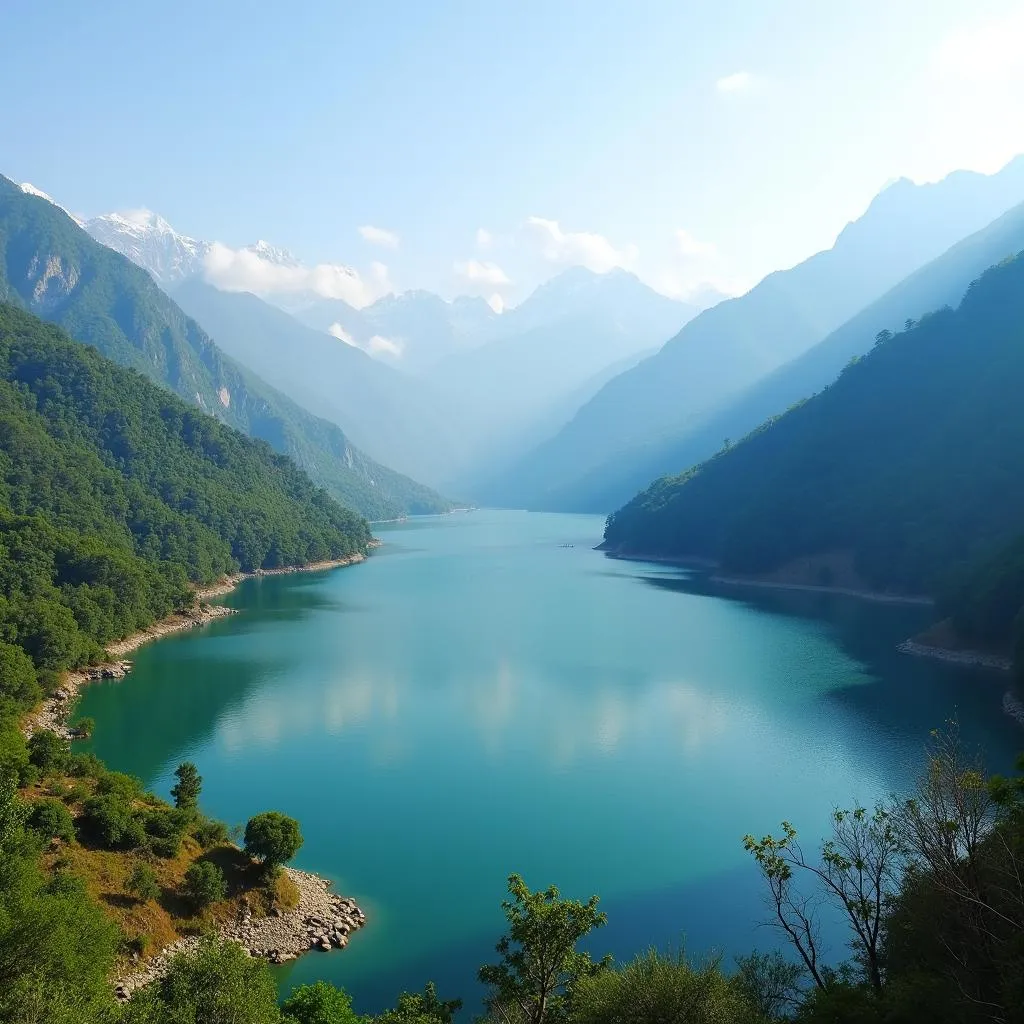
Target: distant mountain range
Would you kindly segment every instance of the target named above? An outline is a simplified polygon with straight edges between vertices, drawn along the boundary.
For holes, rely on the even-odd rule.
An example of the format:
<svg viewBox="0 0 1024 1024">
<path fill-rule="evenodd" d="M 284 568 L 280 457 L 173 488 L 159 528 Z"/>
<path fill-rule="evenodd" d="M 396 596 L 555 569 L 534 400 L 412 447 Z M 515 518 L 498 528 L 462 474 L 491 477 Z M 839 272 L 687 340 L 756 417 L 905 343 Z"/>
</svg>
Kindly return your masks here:
<svg viewBox="0 0 1024 1024">
<path fill-rule="evenodd" d="M 412 512 L 441 511 L 450 505 L 434 492 L 373 461 L 351 444 L 339 428 L 315 417 L 223 354 L 203 329 L 158 288 L 151 276 L 116 252 L 98 243 L 47 197 L 36 196 L 0 176 L 0 301 L 10 302 L 63 327 L 77 341 L 92 345 L 113 361 L 135 369 L 233 427 L 269 443 L 276 450 L 292 456 L 313 479 L 348 506 L 375 520 Z"/>
<path fill-rule="evenodd" d="M 723 302 L 694 318 L 654 356 L 608 382 L 557 435 L 543 443 L 480 493 L 481 500 L 516 506 L 605 512 L 627 498 L 637 479 L 629 464 L 643 462 L 643 471 L 650 474 L 684 470 L 688 462 L 673 463 L 690 438 L 704 437 L 703 446 L 685 450 L 705 458 L 733 432 L 711 439 L 701 432 L 741 393 L 808 350 L 924 264 L 1024 199 L 1024 159 L 1018 159 L 994 176 L 959 171 L 936 184 L 919 186 L 902 179 L 875 198 L 865 214 L 842 231 L 833 247 L 788 270 L 771 274 L 744 296 Z M 860 344 L 869 348 L 874 331 L 867 332 Z M 734 423 L 752 424 L 741 416 Z"/>
</svg>

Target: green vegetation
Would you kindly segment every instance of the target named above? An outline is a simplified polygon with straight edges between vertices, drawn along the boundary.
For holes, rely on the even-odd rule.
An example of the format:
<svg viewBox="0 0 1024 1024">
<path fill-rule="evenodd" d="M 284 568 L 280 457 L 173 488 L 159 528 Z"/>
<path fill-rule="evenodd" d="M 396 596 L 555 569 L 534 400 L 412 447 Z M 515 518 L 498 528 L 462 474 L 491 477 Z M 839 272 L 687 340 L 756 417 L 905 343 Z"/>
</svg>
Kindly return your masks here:
<svg viewBox="0 0 1024 1024">
<path fill-rule="evenodd" d="M 183 892 L 197 909 L 202 909 L 224 898 L 227 894 L 227 886 L 223 871 L 215 864 L 209 861 L 199 860 L 190 865 L 185 874 Z"/>
<path fill-rule="evenodd" d="M 133 868 L 126 882 L 126 887 L 128 891 L 142 901 L 155 900 L 159 898 L 161 891 L 157 877 L 152 867 L 144 862 L 139 862 Z"/>
<path fill-rule="evenodd" d="M 509 933 L 499 941 L 496 948 L 501 957 L 499 963 L 482 967 L 478 978 L 489 989 L 485 1004 L 491 1017 L 506 1024 L 519 1021 L 540 1024 L 546 1020 L 566 1020 L 569 993 L 584 979 L 599 973 L 609 965 L 610 957 L 595 964 L 588 954 L 577 951 L 577 944 L 593 930 L 606 923 L 606 915 L 598 911 L 598 897 L 594 896 L 584 903 L 561 898 L 558 889 L 553 886 L 543 891 L 531 892 L 519 875 L 511 875 L 508 881 L 509 899 L 502 906 L 509 924 Z"/>
<path fill-rule="evenodd" d="M 196 810 L 201 791 L 202 779 L 195 764 L 191 762 L 184 762 L 175 770 L 175 776 L 178 781 L 172 789 L 171 794 L 177 809 L 191 812 Z"/>
<path fill-rule="evenodd" d="M 16 185 L 0 175 L 0 301 L 18 305 L 64 328 L 76 341 L 96 347 L 104 356 L 175 392 L 189 404 L 209 414 L 295 460 L 310 477 L 343 504 L 374 520 L 389 519 L 414 511 L 444 511 L 450 506 L 434 492 L 374 462 L 353 446 L 339 428 L 313 416 L 226 357 L 196 322 L 187 317 L 144 271 L 119 254 L 99 244 L 62 211 L 47 201 L 23 193 Z"/>
<path fill-rule="evenodd" d="M 958 310 L 945 309 L 925 317 L 896 336 L 880 335 L 873 352 L 849 366 L 831 386 L 680 477 L 660 479 L 608 519 L 605 545 L 620 552 L 712 558 L 730 573 L 767 574 L 804 562 L 805 581 L 915 592 L 942 592 L 971 566 L 1019 534 L 1024 517 L 1024 481 L 1017 464 L 1024 437 L 1024 256 L 994 266 L 972 285 Z M 958 616 L 974 634 L 987 631 L 1005 642 L 1016 610 L 1011 601 L 988 617 L 1002 597 L 989 585 L 976 589 L 975 611 L 962 599 Z"/>
<path fill-rule="evenodd" d="M 303 842 L 298 821 L 279 812 L 272 811 L 259 814 L 249 819 L 245 828 L 244 839 L 246 853 L 263 864 L 270 874 L 295 856 Z"/>
<path fill-rule="evenodd" d="M 0 306 L 0 649 L 0 719 L 32 705 L 62 670 L 99 658 L 105 644 L 145 626 L 191 601 L 189 582 L 208 582 L 229 571 L 286 566 L 362 554 L 371 538 L 366 522 L 333 502 L 284 457 L 187 406 L 133 372 L 121 369 L 63 335 L 61 331 L 9 306 Z M 30 745 L 31 764 L 43 772 L 55 770 L 68 751 L 54 736 L 41 732 Z"/>
</svg>

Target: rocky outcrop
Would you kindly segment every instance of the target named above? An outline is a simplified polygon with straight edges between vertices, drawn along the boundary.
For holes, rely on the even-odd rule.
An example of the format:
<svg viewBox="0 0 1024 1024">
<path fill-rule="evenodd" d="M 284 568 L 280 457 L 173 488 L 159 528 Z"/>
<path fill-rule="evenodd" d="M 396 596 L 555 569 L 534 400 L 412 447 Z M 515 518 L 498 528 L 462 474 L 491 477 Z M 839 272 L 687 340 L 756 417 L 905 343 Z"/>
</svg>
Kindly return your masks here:
<svg viewBox="0 0 1024 1024">
<path fill-rule="evenodd" d="M 222 939 L 239 943 L 250 955 L 263 957 L 279 965 L 311 950 L 328 951 L 346 946 L 351 935 L 365 924 L 365 915 L 352 899 L 332 894 L 328 880 L 314 874 L 286 867 L 285 871 L 299 891 L 299 902 L 295 911 L 275 912 L 265 917 L 253 917 L 247 910 L 237 920 L 221 923 L 217 933 Z M 201 941 L 195 937 L 185 937 L 167 947 L 146 963 L 118 979 L 116 989 L 118 999 L 125 1000 L 136 990 L 163 976 L 175 955 L 195 949 Z"/>
</svg>

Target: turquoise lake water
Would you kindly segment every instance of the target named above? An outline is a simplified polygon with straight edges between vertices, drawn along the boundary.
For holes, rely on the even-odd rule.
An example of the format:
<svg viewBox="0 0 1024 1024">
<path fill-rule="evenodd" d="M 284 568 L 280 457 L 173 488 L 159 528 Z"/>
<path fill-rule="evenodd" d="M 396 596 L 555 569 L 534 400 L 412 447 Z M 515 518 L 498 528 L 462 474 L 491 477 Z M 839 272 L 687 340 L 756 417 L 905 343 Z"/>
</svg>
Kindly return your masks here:
<svg viewBox="0 0 1024 1024">
<path fill-rule="evenodd" d="M 237 824 L 260 810 L 277 809 L 299 818 L 306 839 L 295 866 L 325 874 L 366 909 L 370 922 L 345 951 L 309 955 L 279 971 L 282 988 L 323 977 L 350 989 L 360 1012 L 374 1012 L 434 978 L 442 995 L 476 998 L 475 975 L 501 933 L 505 878 L 515 870 L 535 889 L 555 882 L 569 896 L 600 894 L 610 920 L 592 946 L 625 957 L 652 945 L 731 954 L 776 945 L 741 836 L 771 830 L 788 817 L 807 838 L 822 835 L 832 805 L 873 799 L 906 787 L 918 767 L 929 730 L 956 713 L 965 739 L 983 743 L 993 768 L 1008 768 L 1024 733 L 1001 709 L 1005 678 L 899 655 L 894 645 L 927 622 L 929 611 L 816 594 L 736 591 L 716 596 L 681 569 L 610 559 L 592 549 L 603 532 L 599 517 L 477 511 L 381 527 L 384 546 L 362 566 L 247 582 L 227 600 L 243 614 L 142 648 L 128 680 L 89 686 L 78 708 L 98 724 L 92 747 L 112 768 L 133 773 L 166 796 L 178 762 L 194 760 L 204 779 L 202 806 L 212 815 Z"/>
</svg>

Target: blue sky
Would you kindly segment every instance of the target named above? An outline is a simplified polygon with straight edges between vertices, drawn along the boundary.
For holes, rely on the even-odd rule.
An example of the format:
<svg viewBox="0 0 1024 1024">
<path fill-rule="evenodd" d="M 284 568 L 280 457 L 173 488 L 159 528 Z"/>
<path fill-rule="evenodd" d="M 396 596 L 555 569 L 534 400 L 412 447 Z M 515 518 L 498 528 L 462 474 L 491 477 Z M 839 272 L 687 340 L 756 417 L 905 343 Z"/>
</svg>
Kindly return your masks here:
<svg viewBox="0 0 1024 1024">
<path fill-rule="evenodd" d="M 625 265 L 665 293 L 688 295 L 709 281 L 735 291 L 826 246 L 886 182 L 901 175 L 931 181 L 960 166 L 992 172 L 1024 147 L 1024 7 L 1019 0 L 861 0 L 857 3 L 647 0 L 353 3 L 179 0 L 173 3 L 59 2 L 6 4 L 0 47 L 0 88 L 5 96 L 1 173 L 37 185 L 77 214 L 145 207 L 161 212 L 179 231 L 237 247 L 261 237 L 290 249 L 308 263 L 344 263 L 358 269 L 366 298 L 389 287 L 502 295 L 511 302 L 567 264 Z"/>
</svg>

